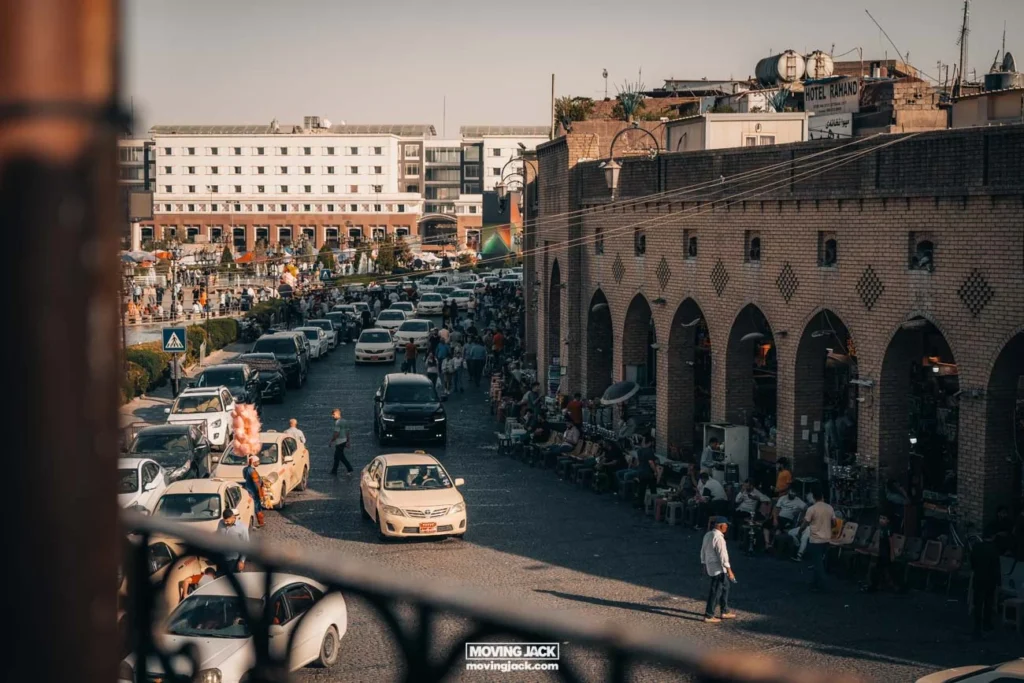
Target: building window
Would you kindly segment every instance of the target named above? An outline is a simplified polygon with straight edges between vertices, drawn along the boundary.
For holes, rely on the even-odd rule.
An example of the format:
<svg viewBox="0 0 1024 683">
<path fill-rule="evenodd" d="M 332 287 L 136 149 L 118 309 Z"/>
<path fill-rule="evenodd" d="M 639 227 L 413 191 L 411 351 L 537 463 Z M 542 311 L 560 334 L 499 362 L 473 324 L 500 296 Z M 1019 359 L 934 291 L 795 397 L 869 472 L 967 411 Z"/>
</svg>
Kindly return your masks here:
<svg viewBox="0 0 1024 683">
<path fill-rule="evenodd" d="M 196 171 L 196 167 L 192 166 L 187 166 L 189 167 L 185 167 L 185 173 L 188 175 L 195 175 Z"/>
<path fill-rule="evenodd" d="M 694 231 L 688 229 L 683 231 L 683 243 L 685 251 L 685 259 L 695 259 L 697 255 L 698 244 L 697 237 Z"/>
<path fill-rule="evenodd" d="M 187 147 L 186 150 L 186 155 L 191 156 L 195 156 L 195 148 L 193 147 Z"/>
<path fill-rule="evenodd" d="M 357 166 L 350 166 L 349 169 L 349 173 L 354 175 L 358 175 L 359 173 L 359 167 Z"/>
<path fill-rule="evenodd" d="M 258 175 L 264 175 L 265 173 L 265 167 L 263 166 L 259 166 L 255 168 Z"/>
<path fill-rule="evenodd" d="M 349 207 L 350 212 L 357 212 L 358 210 L 358 205 L 356 204 L 350 204 Z"/>
<path fill-rule="evenodd" d="M 603 228 L 597 227 L 595 230 L 594 246 L 596 255 L 603 255 L 605 251 Z"/>
<path fill-rule="evenodd" d="M 776 138 L 774 135 L 763 135 L 759 137 L 759 145 L 763 146 L 766 145 L 774 145 Z"/>
<path fill-rule="evenodd" d="M 477 212 L 477 206 L 471 204 L 468 208 L 469 213 L 472 214 L 476 214 Z"/>
<path fill-rule="evenodd" d="M 415 177 L 419 176 L 420 172 L 420 168 L 418 164 L 407 164 L 405 168 L 405 176 Z"/>
<path fill-rule="evenodd" d="M 644 228 L 640 227 L 634 227 L 634 248 L 635 256 L 643 256 L 646 252 L 646 232 Z"/>
<path fill-rule="evenodd" d="M 215 156 L 219 155 L 219 148 L 215 147 L 211 147 L 209 151 L 211 156 Z"/>
<path fill-rule="evenodd" d="M 383 173 L 382 166 L 374 166 L 373 168 L 373 172 L 375 175 L 379 175 Z"/>
<path fill-rule="evenodd" d="M 418 193 L 420 188 L 416 185 L 409 184 L 411 185 L 406 185 L 406 192 L 409 193 Z"/>
<path fill-rule="evenodd" d="M 382 191 L 382 185 L 373 185 L 372 188 L 374 193 L 381 193 Z"/>
<path fill-rule="evenodd" d="M 279 173 L 283 175 L 289 174 L 288 173 L 288 167 L 286 166 L 283 166 L 279 167 Z"/>
<path fill-rule="evenodd" d="M 326 173 L 329 174 L 335 174 L 335 168 L 337 168 L 333 166 L 330 166 L 326 167 Z"/>
<path fill-rule="evenodd" d="M 278 187 L 279 191 L 279 192 L 284 194 L 288 192 L 288 186 L 286 185 L 282 185 Z"/>
<path fill-rule="evenodd" d="M 164 192 L 167 193 L 171 193 L 173 192 L 173 188 L 169 185 L 165 185 L 164 188 Z"/>
<path fill-rule="evenodd" d="M 819 267 L 828 268 L 835 267 L 838 261 L 837 240 L 835 234 L 830 232 L 819 231 L 818 236 L 818 263 Z"/>
<path fill-rule="evenodd" d="M 219 211 L 219 205 L 215 203 L 210 205 L 210 210 L 211 212 L 215 212 Z"/>
<path fill-rule="evenodd" d="M 256 147 L 255 150 L 255 154 L 258 156 L 264 156 L 265 154 L 265 147 Z"/>
<path fill-rule="evenodd" d="M 401 238 L 408 237 L 410 233 L 410 229 L 408 227 L 396 226 L 394 229 L 394 234 L 396 238 Z"/>
<path fill-rule="evenodd" d="M 466 164 L 463 168 L 463 174 L 466 179 L 480 179 L 480 164 Z M 434 169 L 428 169 L 428 180 L 430 179 L 429 175 L 430 175 L 429 171 Z M 443 169 L 438 169 L 436 170 L 440 171 Z"/>
<path fill-rule="evenodd" d="M 397 212 L 400 213 L 404 213 L 406 208 L 404 204 L 398 204 L 397 207 Z"/>
<path fill-rule="evenodd" d="M 242 186 L 240 185 L 235 185 L 234 188 L 234 192 L 237 193 L 242 193 Z"/>
<path fill-rule="evenodd" d="M 196 191 L 196 186 L 194 185 L 189 185 L 187 188 L 188 193 L 193 193 L 193 195 Z"/>
<path fill-rule="evenodd" d="M 335 147 L 326 147 L 325 150 L 325 154 L 328 155 L 335 155 Z"/>
<path fill-rule="evenodd" d="M 261 193 L 259 194 L 265 193 L 265 185 L 258 185 L 257 188 L 257 193 Z"/>
<path fill-rule="evenodd" d="M 172 205 L 170 204 L 164 204 L 164 211 L 167 212 L 171 212 L 172 210 Z"/>
<path fill-rule="evenodd" d="M 379 204 L 375 204 L 373 210 L 378 213 L 382 212 L 382 206 Z"/>
<path fill-rule="evenodd" d="M 170 166 L 166 166 L 164 167 L 163 168 L 163 172 L 166 176 L 167 175 L 173 174 L 173 168 Z"/>
<path fill-rule="evenodd" d="M 312 167 L 310 166 L 304 166 L 303 169 L 303 174 L 307 175 L 312 174 Z"/>
<path fill-rule="evenodd" d="M 288 148 L 286 147 L 280 147 L 278 148 L 279 152 L 279 155 L 283 156 L 287 156 L 288 154 Z"/>
<path fill-rule="evenodd" d="M 330 185 L 326 186 L 326 192 L 329 193 L 334 193 L 335 191 L 335 186 L 333 185 Z"/>
<path fill-rule="evenodd" d="M 288 211 L 287 210 L 287 204 L 280 204 L 279 207 L 279 211 L 284 212 Z"/>
<path fill-rule="evenodd" d="M 757 146 L 757 140 L 756 136 L 746 136 L 744 140 L 744 146 L 749 147 Z"/>
<path fill-rule="evenodd" d="M 335 204 L 327 204 L 327 211 L 330 212 L 334 212 L 335 210 Z"/>
<path fill-rule="evenodd" d="M 420 154 L 419 147 L 418 145 L 406 144 L 404 147 L 404 156 L 411 159 L 414 158 L 419 158 Z"/>
<path fill-rule="evenodd" d="M 239 175 L 243 174 L 242 173 L 242 167 L 238 166 L 232 168 L 234 168 L 234 174 Z"/>
<path fill-rule="evenodd" d="M 373 155 L 375 155 L 379 156 L 383 154 L 383 148 L 378 146 L 377 147 L 373 147 Z"/>
<path fill-rule="evenodd" d="M 502 154 L 502 150 L 499 148 L 494 148 L 492 151 L 492 156 L 495 157 L 500 157 Z"/>
<path fill-rule="evenodd" d="M 760 262 L 761 258 L 761 238 L 759 232 L 755 231 L 745 231 L 745 248 L 744 261 L 753 263 Z"/>
<path fill-rule="evenodd" d="M 241 212 L 242 210 L 242 205 L 237 203 L 233 205 L 234 209 L 232 209 L 236 212 Z"/>
<path fill-rule="evenodd" d="M 312 191 L 312 186 L 308 185 L 303 186 L 304 190 L 303 191 L 308 194 L 313 192 Z"/>
<path fill-rule="evenodd" d="M 359 155 L 359 148 L 357 147 L 350 147 L 348 148 L 349 152 L 349 155 L 351 155 L 355 156 Z"/>
<path fill-rule="evenodd" d="M 359 192 L 359 186 L 357 185 L 349 185 L 348 188 L 349 193 L 354 194 L 358 194 Z"/>
<path fill-rule="evenodd" d="M 310 204 L 303 204 L 303 211 L 309 213 L 312 209 L 312 205 Z"/>
<path fill-rule="evenodd" d="M 219 193 L 219 186 L 217 185 L 210 185 L 212 186 L 208 186 L 211 193 Z"/>
<path fill-rule="evenodd" d="M 265 211 L 265 205 L 263 204 L 257 204 L 256 207 L 257 208 L 257 212 L 262 213 Z"/>
<path fill-rule="evenodd" d="M 240 147 L 234 147 L 233 150 L 233 155 L 238 156 L 242 155 L 242 148 Z"/>
<path fill-rule="evenodd" d="M 163 148 L 163 154 L 166 156 L 172 156 L 172 148 L 168 147 L 164 147 L 166 148 Z"/>
<path fill-rule="evenodd" d="M 920 270 L 930 272 L 934 272 L 935 247 L 936 245 L 934 239 L 929 235 L 922 233 L 918 233 L 910 232 L 909 237 L 910 254 L 909 257 L 909 270 Z"/>
<path fill-rule="evenodd" d="M 301 153 L 305 156 L 309 156 L 312 155 L 312 148 L 310 147 L 303 147 L 302 150 L 304 151 Z"/>
<path fill-rule="evenodd" d="M 215 167 L 210 167 L 210 171 L 211 175 L 219 175 L 219 167 L 213 166 Z"/>
</svg>

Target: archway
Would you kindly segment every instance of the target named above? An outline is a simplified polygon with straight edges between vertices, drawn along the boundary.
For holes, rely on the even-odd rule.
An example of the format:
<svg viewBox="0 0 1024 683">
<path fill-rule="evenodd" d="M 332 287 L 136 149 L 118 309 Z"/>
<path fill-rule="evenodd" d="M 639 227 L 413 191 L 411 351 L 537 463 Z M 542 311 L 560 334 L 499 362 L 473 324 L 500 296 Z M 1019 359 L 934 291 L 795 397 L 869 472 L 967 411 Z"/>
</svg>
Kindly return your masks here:
<svg viewBox="0 0 1024 683">
<path fill-rule="evenodd" d="M 562 350 L 561 339 L 561 300 L 562 286 L 559 263 L 556 258 L 552 266 L 548 291 L 546 327 L 546 353 L 549 365 L 548 374 L 549 388 L 557 388 L 560 379 Z"/>
<path fill-rule="evenodd" d="M 903 485 L 917 503 L 924 497 L 941 502 L 946 497 L 957 493 L 959 415 L 959 388 L 958 369 L 952 351 L 943 334 L 934 323 L 921 316 L 903 322 L 889 343 L 882 363 L 878 401 L 878 414 L 881 420 L 879 446 L 879 474 L 883 481 L 894 480 Z"/>
<path fill-rule="evenodd" d="M 1012 515 L 1014 510 L 1024 509 L 1024 330 L 1018 332 L 1002 349 L 993 367 L 985 393 L 986 409 L 986 440 L 984 452 L 983 517 L 986 522 L 992 519 L 998 506 L 1004 505 L 1009 507 Z"/>
<path fill-rule="evenodd" d="M 710 337 L 706 319 L 699 305 L 692 299 L 688 298 L 681 303 L 674 315 L 668 335 L 667 377 L 672 405 L 668 406 L 668 416 L 666 442 L 670 456 L 688 460 L 701 451 L 703 438 L 699 424 L 710 421 L 711 401 L 711 379 L 712 361 Z"/>
<path fill-rule="evenodd" d="M 761 309 L 754 304 L 748 304 L 739 312 L 732 326 L 727 346 L 726 369 L 726 420 L 731 423 L 751 427 L 750 442 L 752 447 L 774 447 L 776 442 L 777 400 L 777 351 L 771 326 Z"/>
<path fill-rule="evenodd" d="M 803 476 L 810 475 L 825 478 L 829 473 L 828 465 L 846 465 L 855 461 L 857 448 L 858 385 L 850 382 L 858 378 L 856 349 L 846 325 L 834 312 L 825 309 L 813 316 L 804 329 L 798 345 L 794 376 L 793 445 L 794 467 Z"/>
<path fill-rule="evenodd" d="M 584 351 L 586 355 L 586 393 L 588 398 L 599 398 L 612 382 L 614 338 L 612 319 L 609 304 L 602 291 L 598 289 L 592 297 L 587 317 L 587 343 Z"/>
<path fill-rule="evenodd" d="M 622 349 L 623 379 L 637 382 L 642 389 L 654 386 L 656 379 L 656 364 L 655 360 L 657 337 L 651 309 L 645 297 L 641 294 L 637 294 L 630 303 L 626 313 L 622 337 Z"/>
</svg>

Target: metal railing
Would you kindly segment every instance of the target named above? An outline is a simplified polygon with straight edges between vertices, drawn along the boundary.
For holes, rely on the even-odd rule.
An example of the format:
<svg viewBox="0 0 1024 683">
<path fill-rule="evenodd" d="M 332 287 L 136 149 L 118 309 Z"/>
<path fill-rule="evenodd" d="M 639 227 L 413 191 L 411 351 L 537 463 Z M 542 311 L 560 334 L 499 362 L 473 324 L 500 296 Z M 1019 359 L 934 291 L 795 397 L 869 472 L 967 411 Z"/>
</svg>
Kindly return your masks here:
<svg viewBox="0 0 1024 683">
<path fill-rule="evenodd" d="M 228 558 L 241 554 L 266 573 L 264 596 L 268 595 L 273 573 L 284 572 L 313 579 L 348 598 L 357 597 L 373 608 L 394 639 L 403 663 L 400 681 L 441 682 L 459 671 L 467 643 L 497 641 L 571 643 L 575 650 L 600 653 L 606 664 L 602 680 L 618 682 L 630 680 L 635 667 L 651 665 L 702 681 L 764 683 L 818 683 L 856 680 L 847 677 L 792 670 L 773 659 L 729 651 L 716 651 L 639 627 L 611 622 L 587 622 L 563 612 L 539 612 L 517 601 L 499 598 L 452 582 L 410 581 L 409 577 L 359 559 L 335 555 L 317 556 L 288 545 L 250 544 L 189 528 L 183 525 L 126 511 L 122 516 L 124 530 L 137 536 L 126 543 L 125 564 L 129 581 L 126 622 L 127 651 L 134 652 L 133 680 L 148 683 L 154 675 L 166 683 L 191 683 L 190 676 L 172 672 L 198 671 L 197 652 L 186 647 L 174 651 L 162 650 L 157 641 L 157 598 L 167 592 L 163 582 L 139 581 L 131 577 L 149 576 L 147 547 L 151 536 L 168 535 L 182 540 L 187 553 L 203 557 L 223 569 L 237 596 L 244 592 Z M 248 683 L 282 683 L 288 680 L 289 643 L 284 655 L 274 656 L 269 645 L 273 605 L 264 599 L 262 613 L 253 612 L 252 601 L 242 601 L 255 650 L 255 663 L 245 679 Z M 434 627 L 442 618 L 455 616 L 471 625 L 455 643 L 438 637 Z M 572 682 L 585 680 L 572 657 L 562 656 L 555 679 Z M 403 619 L 398 609 L 411 606 L 417 619 Z M 297 632 L 303 620 L 316 610 L 307 610 L 292 631 Z M 146 668 L 160 670 L 147 675 Z"/>
</svg>

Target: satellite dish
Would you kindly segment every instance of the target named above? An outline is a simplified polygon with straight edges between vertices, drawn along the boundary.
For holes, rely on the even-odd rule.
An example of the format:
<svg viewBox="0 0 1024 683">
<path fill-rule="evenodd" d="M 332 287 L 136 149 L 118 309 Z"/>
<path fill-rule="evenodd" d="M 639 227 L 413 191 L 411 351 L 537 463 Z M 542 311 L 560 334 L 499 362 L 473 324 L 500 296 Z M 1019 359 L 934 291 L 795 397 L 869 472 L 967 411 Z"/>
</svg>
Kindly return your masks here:
<svg viewBox="0 0 1024 683">
<path fill-rule="evenodd" d="M 1008 72 L 1016 72 L 1015 61 L 1011 53 L 1006 52 L 1003 59 L 1002 64 L 1002 70 Z"/>
</svg>

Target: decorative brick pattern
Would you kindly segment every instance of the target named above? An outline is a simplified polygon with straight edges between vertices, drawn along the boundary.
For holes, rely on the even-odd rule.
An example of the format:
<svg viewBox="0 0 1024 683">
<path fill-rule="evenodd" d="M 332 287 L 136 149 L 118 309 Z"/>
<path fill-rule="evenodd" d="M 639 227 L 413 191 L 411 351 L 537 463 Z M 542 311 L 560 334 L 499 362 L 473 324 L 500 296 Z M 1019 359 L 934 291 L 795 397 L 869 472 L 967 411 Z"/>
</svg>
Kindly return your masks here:
<svg viewBox="0 0 1024 683">
<path fill-rule="evenodd" d="M 996 294 L 983 274 L 976 267 L 967 277 L 958 290 L 958 296 L 974 317 L 978 316 Z"/>
<path fill-rule="evenodd" d="M 657 267 L 656 268 L 655 273 L 662 291 L 664 291 L 668 285 L 672 275 L 671 270 L 665 257 L 662 256 Z"/>
<path fill-rule="evenodd" d="M 863 304 L 868 311 L 871 311 L 884 292 L 885 286 L 873 269 L 869 264 L 865 269 L 857 283 L 856 288 Z"/>
<path fill-rule="evenodd" d="M 721 297 L 729 281 L 729 274 L 723 262 L 719 259 L 711 272 L 711 280 L 716 294 Z"/>
<path fill-rule="evenodd" d="M 620 254 L 618 252 L 612 266 L 612 273 L 616 283 L 620 285 L 625 274 L 625 266 Z"/>
<path fill-rule="evenodd" d="M 795 294 L 799 286 L 799 281 L 789 261 L 784 263 L 776 282 L 777 288 L 786 302 L 788 304 Z"/>
</svg>

